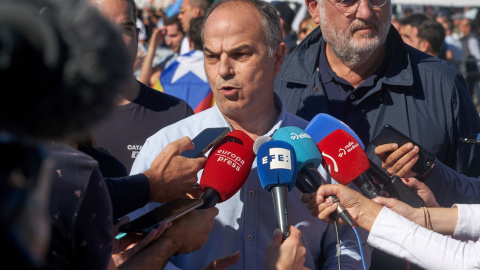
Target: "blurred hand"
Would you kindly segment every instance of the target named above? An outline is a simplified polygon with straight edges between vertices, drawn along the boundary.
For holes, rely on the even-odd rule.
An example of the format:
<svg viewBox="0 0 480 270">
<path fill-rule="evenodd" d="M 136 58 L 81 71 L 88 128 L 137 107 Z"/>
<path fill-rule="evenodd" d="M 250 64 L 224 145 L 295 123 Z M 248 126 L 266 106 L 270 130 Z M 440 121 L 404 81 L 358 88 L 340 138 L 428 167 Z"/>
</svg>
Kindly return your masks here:
<svg viewBox="0 0 480 270">
<path fill-rule="evenodd" d="M 123 237 L 119 239 L 114 238 L 113 243 L 112 258 L 116 267 L 122 264 L 143 249 L 149 244 L 153 241 L 157 239 L 167 228 L 171 226 L 171 223 L 160 223 L 158 227 L 149 232 L 146 236 L 142 236 L 134 234 L 127 234 Z M 117 235 L 119 232 L 119 228 L 129 222 L 129 218 L 125 217 L 118 222 L 114 224 L 113 231 L 113 235 Z"/>
<path fill-rule="evenodd" d="M 240 257 L 241 259 L 241 254 L 238 250 L 236 253 L 217 259 L 211 262 L 203 268 L 201 269 L 204 270 L 221 270 L 225 269 L 239 261 Z"/>
<path fill-rule="evenodd" d="M 197 209 L 174 221 L 172 226 L 166 231 L 162 237 L 168 238 L 174 242 L 175 246 L 175 251 L 179 253 L 188 253 L 198 249 L 207 241 L 209 232 L 213 229 L 214 223 L 214 218 L 218 215 L 219 211 L 215 206 L 207 209 Z"/>
<path fill-rule="evenodd" d="M 275 231 L 271 243 L 267 246 L 265 262 L 267 270 L 280 269 L 306 269 L 304 266 L 305 261 L 306 249 L 303 244 L 301 238 L 301 231 L 294 226 L 290 226 L 290 235 L 282 242 L 282 233 L 277 228 Z"/>
<path fill-rule="evenodd" d="M 140 70 L 142 66 L 145 59 L 145 53 L 142 51 L 138 51 L 134 63 L 134 70 Z"/>
<path fill-rule="evenodd" d="M 418 146 L 414 146 L 412 143 L 408 143 L 399 148 L 397 144 L 393 143 L 394 144 L 386 144 L 375 147 L 375 154 L 379 157 L 382 162 L 382 166 L 391 176 L 396 175 L 402 178 L 414 177 L 417 174 L 411 170 L 414 165 L 419 157 L 419 150 Z"/>
<path fill-rule="evenodd" d="M 307 204 L 307 208 L 311 211 L 311 215 L 317 217 L 323 221 L 331 223 L 334 222 L 330 219 L 329 215 L 335 212 L 338 204 L 334 204 L 332 199 L 327 196 L 332 195 L 337 196 L 344 207 L 349 213 L 356 224 L 369 231 L 382 207 L 358 192 L 354 190 L 339 184 L 330 185 L 323 185 L 318 189 L 316 193 L 308 194 L 302 194 L 301 201 Z M 345 224 L 336 214 L 338 224 Z"/>
<path fill-rule="evenodd" d="M 158 46 L 159 46 L 164 43 L 165 40 L 166 30 L 165 28 L 155 28 L 152 30 L 152 34 L 151 37 L 149 41 L 149 46 L 153 46 L 153 48 L 156 48 Z"/>
<path fill-rule="evenodd" d="M 194 145 L 189 137 L 184 137 L 167 145 L 158 155 L 154 160 L 150 168 L 144 172 L 150 183 L 150 200 L 162 203 L 168 202 L 176 198 L 187 198 L 186 193 L 191 192 L 198 180 L 197 173 L 204 167 L 207 160 L 205 157 L 191 159 L 181 156 L 184 151 L 194 149 Z"/>
<path fill-rule="evenodd" d="M 436 200 L 432 191 L 422 182 L 421 182 L 415 178 L 410 178 L 406 179 L 402 179 L 403 182 L 412 189 L 423 199 L 425 203 L 424 207 L 440 207 L 440 206 Z"/>
</svg>

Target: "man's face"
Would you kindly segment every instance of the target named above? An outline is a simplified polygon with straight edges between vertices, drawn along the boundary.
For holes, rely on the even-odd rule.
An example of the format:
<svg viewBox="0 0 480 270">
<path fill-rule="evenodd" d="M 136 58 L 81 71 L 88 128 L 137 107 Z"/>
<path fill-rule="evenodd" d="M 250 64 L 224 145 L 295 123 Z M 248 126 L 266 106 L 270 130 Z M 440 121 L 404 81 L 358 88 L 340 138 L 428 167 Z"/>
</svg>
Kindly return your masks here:
<svg viewBox="0 0 480 270">
<path fill-rule="evenodd" d="M 205 25 L 204 34 L 205 70 L 218 107 L 222 113 L 228 117 L 233 117 L 247 110 L 251 112 L 263 108 L 266 100 L 271 100 L 273 96 L 273 83 L 275 75 L 279 72 L 286 50 L 283 43 L 277 46 L 272 57 L 268 56 L 268 51 L 261 33 L 261 17 L 258 11 L 250 5 L 241 2 L 225 3 L 212 12 Z"/>
<path fill-rule="evenodd" d="M 365 60 L 369 55 L 377 50 L 386 40 L 391 22 L 391 5 L 390 1 L 380 8 L 370 6 L 367 0 L 361 0 L 356 12 L 345 14 L 337 7 L 327 0 L 319 0 L 318 7 L 318 15 L 317 23 L 320 23 L 323 35 L 330 48 L 334 51 L 338 58 L 355 66 Z"/>
<path fill-rule="evenodd" d="M 137 54 L 138 40 L 139 29 L 136 28 L 136 20 L 134 16 L 134 10 L 132 5 L 128 2 L 124 0 L 105 0 L 101 1 L 97 0 L 94 0 L 94 4 L 98 7 L 103 16 L 110 20 L 113 24 L 117 26 L 121 33 L 124 41 L 130 53 L 131 65 L 133 69 L 133 64 Z"/>
<path fill-rule="evenodd" d="M 421 41 L 418 37 L 418 28 L 410 25 L 402 25 L 399 32 L 404 42 L 409 45 L 415 48 L 420 49 L 420 45 Z"/>
<path fill-rule="evenodd" d="M 182 40 L 184 36 L 184 35 L 180 30 L 179 32 L 178 26 L 177 24 L 173 24 L 171 25 L 167 25 L 165 26 L 166 32 L 166 45 L 170 47 L 175 53 L 179 53 Z"/>
<path fill-rule="evenodd" d="M 195 9 L 197 8 L 192 7 L 190 3 L 190 0 L 183 0 L 182 4 L 178 18 L 180 19 L 183 31 L 186 33 L 188 33 L 190 26 L 190 20 L 195 17 Z"/>
</svg>

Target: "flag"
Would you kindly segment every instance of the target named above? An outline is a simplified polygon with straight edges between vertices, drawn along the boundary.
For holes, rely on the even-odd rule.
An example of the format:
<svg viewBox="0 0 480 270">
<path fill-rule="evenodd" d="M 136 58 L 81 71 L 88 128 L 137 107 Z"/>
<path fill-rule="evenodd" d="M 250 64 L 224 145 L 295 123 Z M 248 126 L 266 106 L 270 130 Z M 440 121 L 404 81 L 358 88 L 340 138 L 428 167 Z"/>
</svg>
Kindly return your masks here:
<svg viewBox="0 0 480 270">
<path fill-rule="evenodd" d="M 184 100 L 192 107 L 195 113 L 202 111 L 211 107 L 214 105 L 214 98 L 208 82 L 204 68 L 204 55 L 202 51 L 196 50 L 195 50 L 180 56 L 165 69 L 160 76 L 158 81 L 153 86 L 153 88 Z"/>
</svg>

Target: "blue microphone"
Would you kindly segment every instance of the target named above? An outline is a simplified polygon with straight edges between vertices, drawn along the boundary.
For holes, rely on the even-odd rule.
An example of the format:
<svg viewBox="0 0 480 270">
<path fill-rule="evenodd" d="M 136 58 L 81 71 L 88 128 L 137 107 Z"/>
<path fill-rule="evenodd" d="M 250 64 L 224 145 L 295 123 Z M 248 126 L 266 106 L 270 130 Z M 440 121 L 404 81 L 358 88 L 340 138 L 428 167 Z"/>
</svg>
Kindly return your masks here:
<svg viewBox="0 0 480 270">
<path fill-rule="evenodd" d="M 365 147 L 362 141 L 354 131 L 347 125 L 338 119 L 330 115 L 323 113 L 319 113 L 310 121 L 305 130 L 309 134 L 310 134 L 312 138 L 315 142 L 317 144 L 327 136 L 337 129 L 343 130 L 349 133 L 361 146 L 365 151 Z"/>
<path fill-rule="evenodd" d="M 260 145 L 257 151 L 257 170 L 262 187 L 267 191 L 271 192 L 273 197 L 275 216 L 276 214 L 277 227 L 281 230 L 284 240 L 290 235 L 289 227 L 288 204 L 287 194 L 295 185 L 297 172 L 295 151 L 290 144 L 280 141 L 268 141 Z"/>
<path fill-rule="evenodd" d="M 283 141 L 289 143 L 293 148 L 297 157 L 297 169 L 298 171 L 296 184 L 297 188 L 304 193 L 311 193 L 316 191 L 321 185 L 326 184 L 325 180 L 318 171 L 317 168 L 320 164 L 322 160 L 322 157 L 317 146 L 314 141 L 310 136 L 310 135 L 300 128 L 292 126 L 283 127 L 275 131 L 272 137 L 274 140 Z M 338 206 L 336 212 L 343 221 L 350 226 L 354 225 L 352 218 L 342 205 L 336 196 L 329 196 Z"/>
</svg>

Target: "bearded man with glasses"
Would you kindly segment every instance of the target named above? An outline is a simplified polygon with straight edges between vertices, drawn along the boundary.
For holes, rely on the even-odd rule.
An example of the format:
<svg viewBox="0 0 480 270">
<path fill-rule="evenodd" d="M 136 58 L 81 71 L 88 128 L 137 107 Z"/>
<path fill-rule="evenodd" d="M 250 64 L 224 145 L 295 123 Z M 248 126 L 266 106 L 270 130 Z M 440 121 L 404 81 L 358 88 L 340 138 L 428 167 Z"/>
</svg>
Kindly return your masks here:
<svg viewBox="0 0 480 270">
<path fill-rule="evenodd" d="M 480 132 L 480 118 L 468 93 L 464 79 L 457 70 L 435 57 L 431 56 L 405 44 L 396 29 L 391 25 L 392 5 L 390 0 L 304 0 L 311 16 L 320 27 L 310 33 L 285 60 L 281 70 L 275 79 L 275 91 L 281 96 L 287 110 L 309 121 L 319 113 L 327 113 L 343 121 L 357 133 L 365 145 L 368 157 L 377 164 L 382 164 L 392 174 L 400 174 L 397 168 L 404 167 L 406 158 L 418 155 L 418 148 L 409 143 L 401 147 L 392 144 L 388 151 L 375 154 L 375 146 L 370 143 L 371 138 L 386 124 L 391 125 L 431 152 L 435 154 L 438 160 L 455 170 L 472 177 L 478 177 L 480 173 L 479 161 L 480 155 L 480 147 L 459 141 L 460 137 Z M 449 185 L 426 181 L 427 186 L 431 189 L 441 205 L 448 207 L 462 199 L 462 190 L 453 183 Z M 381 265 L 381 269 L 405 269 L 405 263 L 399 267 Z M 376 267 L 375 250 L 371 270 Z"/>
</svg>

